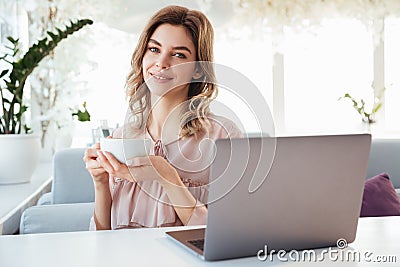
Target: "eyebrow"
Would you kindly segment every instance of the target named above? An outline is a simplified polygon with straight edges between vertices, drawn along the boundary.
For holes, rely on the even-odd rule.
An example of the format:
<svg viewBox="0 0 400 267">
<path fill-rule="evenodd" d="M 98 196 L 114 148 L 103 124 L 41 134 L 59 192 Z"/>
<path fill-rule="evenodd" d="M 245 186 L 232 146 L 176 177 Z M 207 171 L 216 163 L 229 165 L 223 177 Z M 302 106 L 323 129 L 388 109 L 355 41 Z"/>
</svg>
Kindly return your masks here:
<svg viewBox="0 0 400 267">
<path fill-rule="evenodd" d="M 188 47 L 184 46 L 177 46 L 172 48 L 174 49 L 172 50 L 184 50 L 190 53 L 191 55 L 192 53 Z M 153 43 L 157 45 L 162 47 L 161 43 L 153 39 L 151 39 L 150 38 L 149 43 Z"/>
</svg>

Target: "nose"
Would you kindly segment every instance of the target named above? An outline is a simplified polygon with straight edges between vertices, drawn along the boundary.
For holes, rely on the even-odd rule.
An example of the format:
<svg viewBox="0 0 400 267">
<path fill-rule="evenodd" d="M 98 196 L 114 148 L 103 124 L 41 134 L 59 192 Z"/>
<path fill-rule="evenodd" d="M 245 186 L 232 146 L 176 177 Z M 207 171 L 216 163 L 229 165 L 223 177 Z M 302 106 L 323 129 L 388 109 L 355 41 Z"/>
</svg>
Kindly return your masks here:
<svg viewBox="0 0 400 267">
<path fill-rule="evenodd" d="M 168 59 L 168 56 L 164 54 L 165 55 L 161 54 L 160 54 L 156 61 L 155 66 L 160 69 L 168 69 L 170 67 L 170 63 Z"/>
</svg>

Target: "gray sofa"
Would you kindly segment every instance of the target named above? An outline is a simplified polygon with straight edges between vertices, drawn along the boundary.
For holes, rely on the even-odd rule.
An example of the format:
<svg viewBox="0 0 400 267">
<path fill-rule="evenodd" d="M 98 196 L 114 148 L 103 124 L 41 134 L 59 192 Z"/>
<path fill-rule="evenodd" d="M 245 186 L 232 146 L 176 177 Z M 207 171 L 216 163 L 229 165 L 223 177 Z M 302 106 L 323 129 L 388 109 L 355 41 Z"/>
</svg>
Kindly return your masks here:
<svg viewBox="0 0 400 267">
<path fill-rule="evenodd" d="M 85 165 L 82 159 L 84 154 L 85 148 L 74 148 L 60 151 L 56 153 L 53 159 L 53 180 L 51 192 L 43 195 L 39 200 L 37 206 L 30 207 L 22 213 L 20 224 L 20 234 L 41 233 L 79 231 L 84 231 L 89 229 L 90 218 L 93 214 L 94 206 L 94 192 L 93 181 L 90 175 L 85 168 Z"/>
<path fill-rule="evenodd" d="M 81 149 L 68 149 L 57 153 L 54 158 L 54 178 L 52 188 L 52 192 L 45 195 L 41 198 L 37 206 L 32 207 L 28 209 L 22 214 L 20 226 L 20 234 L 76 231 L 84 231 L 89 229 L 90 218 L 92 217 L 94 207 L 93 203 L 94 197 L 93 182 L 82 160 L 84 149 Z M 388 173 L 395 188 L 400 188 L 400 139 L 373 139 L 371 148 L 370 157 L 367 174 L 367 178 L 374 176 L 382 172 Z"/>
<path fill-rule="evenodd" d="M 396 189 L 400 189 L 400 138 L 398 139 L 373 139 L 372 142 L 369 161 L 367 173 L 367 178 L 374 176 L 382 172 L 386 172 L 388 173 L 393 184 Z"/>
</svg>

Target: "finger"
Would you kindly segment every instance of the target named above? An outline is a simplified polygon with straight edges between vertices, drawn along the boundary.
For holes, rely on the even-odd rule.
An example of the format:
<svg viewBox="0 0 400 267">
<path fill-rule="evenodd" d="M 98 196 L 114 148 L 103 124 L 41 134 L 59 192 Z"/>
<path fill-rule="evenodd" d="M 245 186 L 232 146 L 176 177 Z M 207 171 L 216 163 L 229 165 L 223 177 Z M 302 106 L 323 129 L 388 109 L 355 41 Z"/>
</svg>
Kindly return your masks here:
<svg viewBox="0 0 400 267">
<path fill-rule="evenodd" d="M 101 164 L 96 160 L 90 159 L 92 160 L 88 160 L 85 165 L 86 169 L 93 169 L 102 168 Z"/>
<path fill-rule="evenodd" d="M 127 180 L 131 182 L 132 182 L 136 181 L 129 171 L 128 167 L 124 164 L 118 161 L 111 153 L 107 152 L 102 152 L 103 156 L 107 158 L 108 166 L 105 166 L 105 168 L 108 168 L 108 171 L 110 175 L 118 177 Z"/>
<path fill-rule="evenodd" d="M 120 169 L 122 164 L 110 153 L 105 151 L 103 151 L 103 153 L 108 160 L 110 164 L 111 164 L 114 169 L 114 170 L 118 170 Z"/>
<path fill-rule="evenodd" d="M 100 149 L 100 143 L 98 142 L 96 143 L 91 147 L 95 149 Z"/>
<path fill-rule="evenodd" d="M 112 167 L 106 156 L 105 156 L 103 151 L 99 150 L 98 152 L 97 150 L 97 159 L 96 159 L 100 164 L 103 168 L 109 169 L 112 168 Z"/>
<path fill-rule="evenodd" d="M 101 150 L 97 152 L 98 157 L 98 161 L 100 164 L 107 172 L 112 173 L 114 172 L 114 170 L 108 159 Z"/>
<path fill-rule="evenodd" d="M 98 155 L 97 154 L 98 149 L 94 148 L 90 148 L 86 149 L 84 157 L 84 159 L 88 159 L 86 160 L 93 158 L 97 158 Z"/>
</svg>

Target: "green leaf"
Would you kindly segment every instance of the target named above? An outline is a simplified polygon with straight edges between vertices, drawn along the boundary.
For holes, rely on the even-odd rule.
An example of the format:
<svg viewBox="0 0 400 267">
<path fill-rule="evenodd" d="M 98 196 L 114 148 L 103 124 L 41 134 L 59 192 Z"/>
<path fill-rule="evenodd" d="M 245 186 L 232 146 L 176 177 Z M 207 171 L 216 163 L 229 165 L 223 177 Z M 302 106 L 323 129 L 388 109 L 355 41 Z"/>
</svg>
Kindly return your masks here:
<svg viewBox="0 0 400 267">
<path fill-rule="evenodd" d="M 67 32 L 65 31 L 60 30 L 62 29 L 56 28 L 57 32 L 58 32 L 59 38 L 58 40 L 60 40 L 66 37 L 67 37 Z"/>
<path fill-rule="evenodd" d="M 2 100 L 4 103 L 11 104 L 10 100 L 6 99 L 8 98 L 3 98 Z"/>
<path fill-rule="evenodd" d="M 88 121 L 90 121 L 90 116 L 89 112 L 85 109 L 85 111 L 83 111 L 79 110 L 74 113 L 72 113 L 72 116 L 77 116 L 78 120 L 79 121 L 83 122 Z"/>
<path fill-rule="evenodd" d="M 14 48 L 13 57 L 15 57 L 17 55 L 20 50 L 17 48 L 15 50 Z"/>
<path fill-rule="evenodd" d="M 23 105 L 23 99 L 24 85 L 28 77 L 37 66 L 42 59 L 51 53 L 61 40 L 79 30 L 86 25 L 94 23 L 90 20 L 79 20 L 75 23 L 71 23 L 71 27 L 64 30 L 57 28 L 55 32 L 48 32 L 46 37 L 37 41 L 28 50 L 21 58 L 17 58 L 17 54 L 19 53 L 19 40 L 11 37 L 6 38 L 11 42 L 12 46 L 7 46 L 10 51 L 0 58 L 2 60 L 12 65 L 11 71 L 7 70 L 1 71 L 0 76 L 5 83 L 5 87 L 1 89 L 7 90 L 12 96 L 8 99 L 2 101 L 10 106 L 5 108 L 2 125 L 3 129 L 0 129 L 4 134 L 15 133 L 20 133 L 22 125 L 22 114 L 27 111 L 27 106 Z M 90 115 L 87 110 L 85 104 L 84 111 L 78 111 L 77 116 L 80 121 L 86 121 L 90 120 Z M 29 132 L 30 128 L 25 125 L 23 125 L 25 132 Z M 4 77 L 7 73 L 9 73 L 9 77 L 5 78 Z"/>
<path fill-rule="evenodd" d="M 14 39 L 13 37 L 9 36 L 8 35 L 7 40 L 9 40 L 12 44 L 16 45 L 14 44 L 18 44 L 19 40 L 20 39 Z"/>
<path fill-rule="evenodd" d="M 4 47 L 9 50 L 14 51 L 14 47 L 13 47 L 6 45 Z"/>
<path fill-rule="evenodd" d="M 23 105 L 20 110 L 17 114 L 15 114 L 16 119 L 19 121 L 21 120 L 23 113 L 25 113 L 27 111 L 28 107 L 24 105 Z"/>
<path fill-rule="evenodd" d="M 378 103 L 373 109 L 372 112 L 372 114 L 374 114 L 378 112 L 382 106 L 382 103 Z"/>
<path fill-rule="evenodd" d="M 41 48 L 41 47 L 45 48 L 46 46 L 47 38 L 45 38 L 43 39 L 39 41 L 38 41 L 36 49 L 37 48 Z M 34 49 L 33 51 L 35 51 Z"/>
<path fill-rule="evenodd" d="M 1 78 L 7 74 L 9 70 L 3 70 L 0 74 L 0 78 Z"/>
<path fill-rule="evenodd" d="M 23 125 L 25 133 L 27 134 L 32 133 L 32 131 L 30 127 L 28 127 L 25 123 L 24 126 Z"/>
<path fill-rule="evenodd" d="M 84 110 L 82 111 L 78 109 L 77 111 L 72 113 L 72 116 L 77 116 L 78 120 L 79 121 L 83 122 L 88 121 L 90 121 L 90 114 L 87 109 L 86 106 L 86 101 L 85 101 L 82 106 L 83 106 Z"/>
<path fill-rule="evenodd" d="M 46 33 L 52 38 L 50 39 L 55 40 L 59 37 L 57 35 L 49 31 Z"/>
<path fill-rule="evenodd" d="M 24 105 L 22 105 L 20 112 L 23 113 L 27 111 L 28 110 L 28 106 Z"/>
</svg>

